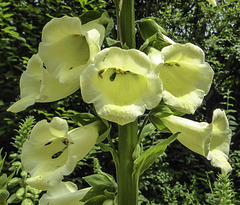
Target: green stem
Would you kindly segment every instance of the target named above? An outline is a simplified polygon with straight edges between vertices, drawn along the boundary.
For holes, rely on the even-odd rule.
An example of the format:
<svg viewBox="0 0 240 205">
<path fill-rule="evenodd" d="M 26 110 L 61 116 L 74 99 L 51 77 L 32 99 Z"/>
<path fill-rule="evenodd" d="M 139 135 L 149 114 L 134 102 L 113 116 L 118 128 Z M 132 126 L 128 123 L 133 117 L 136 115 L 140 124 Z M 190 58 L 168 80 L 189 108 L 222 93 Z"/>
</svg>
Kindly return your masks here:
<svg viewBox="0 0 240 205">
<path fill-rule="evenodd" d="M 137 134 L 138 128 L 137 120 L 133 122 L 122 126 L 119 125 L 118 132 L 119 130 L 119 145 L 118 149 L 119 157 L 118 181 L 118 205 L 137 205 L 138 199 L 138 177 L 137 179 L 133 173 L 133 163 L 134 161 L 132 155 L 138 142 L 138 138 Z"/>
<path fill-rule="evenodd" d="M 117 22 L 118 20 L 118 34 L 122 47 L 126 42 L 126 45 L 130 48 L 134 48 L 136 47 L 135 32 L 135 17 L 134 0 L 116 0 Z"/>
</svg>

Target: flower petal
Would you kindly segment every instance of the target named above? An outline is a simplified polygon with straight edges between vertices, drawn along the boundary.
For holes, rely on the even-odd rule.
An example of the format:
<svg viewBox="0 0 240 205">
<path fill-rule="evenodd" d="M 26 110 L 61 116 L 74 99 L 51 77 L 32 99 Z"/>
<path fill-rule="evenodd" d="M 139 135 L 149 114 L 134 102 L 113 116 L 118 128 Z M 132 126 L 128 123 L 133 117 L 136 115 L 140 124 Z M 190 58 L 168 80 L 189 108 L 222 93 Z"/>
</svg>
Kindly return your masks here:
<svg viewBox="0 0 240 205">
<path fill-rule="evenodd" d="M 205 62 L 204 58 L 204 54 L 202 50 L 198 47 L 192 44 L 188 43 L 183 45 L 177 43 L 163 48 L 162 53 L 164 57 L 164 62 L 157 66 L 155 70 L 158 74 L 163 83 L 163 99 L 166 104 L 169 105 L 182 112 L 189 113 L 194 113 L 196 109 L 200 106 L 204 97 L 208 92 L 210 88 L 213 76 L 213 71 L 209 64 Z"/>
<path fill-rule="evenodd" d="M 219 109 L 216 109 L 213 114 L 213 119 L 212 123 L 213 127 L 213 132 L 211 140 L 210 149 L 209 153 L 207 157 L 210 161 L 211 159 L 211 163 L 213 166 L 220 167 L 222 170 L 222 174 L 225 175 L 230 171 L 232 170 L 231 166 L 230 165 L 227 160 L 228 160 L 229 149 L 232 133 L 230 129 L 229 130 L 229 125 L 225 112 Z"/>
<path fill-rule="evenodd" d="M 84 101 L 89 103 L 93 103 L 98 114 L 103 118 L 123 125 L 133 121 L 140 115 L 144 113 L 145 109 L 150 109 L 158 105 L 161 99 L 162 87 L 161 81 L 151 69 L 151 65 L 148 57 L 143 53 L 134 49 L 128 50 L 113 47 L 105 49 L 97 54 L 93 64 L 83 71 L 82 75 L 80 76 L 81 90 Z"/>
<path fill-rule="evenodd" d="M 191 150 L 195 152 L 204 156 L 207 156 L 208 153 L 210 148 L 210 143 L 212 131 L 212 125 L 207 123 L 201 122 L 202 123 L 197 122 L 184 118 L 172 115 L 167 117 L 161 118 L 161 120 L 168 129 L 173 133 L 182 132 L 178 135 L 177 139 L 185 146 Z"/>
<path fill-rule="evenodd" d="M 31 57 L 28 63 L 26 71 L 24 71 L 20 79 L 20 95 L 21 99 L 8 108 L 8 111 L 15 112 L 19 112 L 25 109 L 29 106 L 35 103 L 35 98 L 39 95 L 39 91 L 41 86 L 42 71 L 41 66 L 42 66 L 42 62 L 39 56 L 39 55 L 36 54 Z"/>
<path fill-rule="evenodd" d="M 39 201 L 39 205 L 50 205 L 48 204 L 55 205 L 67 205 L 65 204 L 72 205 L 82 205 L 85 203 L 80 201 L 86 194 L 91 188 L 92 187 L 81 189 L 82 190 L 77 190 L 77 186 L 74 183 L 70 182 L 60 182 L 60 183 L 48 190 L 47 193 L 44 194 Z"/>
</svg>

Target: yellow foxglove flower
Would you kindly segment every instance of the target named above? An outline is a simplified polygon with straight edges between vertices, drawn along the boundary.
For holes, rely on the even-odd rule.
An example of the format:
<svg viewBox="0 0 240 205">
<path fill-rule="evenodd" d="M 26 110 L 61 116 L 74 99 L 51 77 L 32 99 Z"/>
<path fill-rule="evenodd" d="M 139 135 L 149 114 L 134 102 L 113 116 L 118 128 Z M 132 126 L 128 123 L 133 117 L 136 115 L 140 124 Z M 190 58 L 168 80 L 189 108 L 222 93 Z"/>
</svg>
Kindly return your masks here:
<svg viewBox="0 0 240 205">
<path fill-rule="evenodd" d="M 94 60 L 93 64 L 84 70 L 80 77 L 81 89 L 83 100 L 88 103 L 93 103 L 98 114 L 104 119 L 123 125 L 131 122 L 144 113 L 145 109 L 150 109 L 158 105 L 162 96 L 162 85 L 161 81 L 151 68 L 151 64 L 149 58 L 143 53 L 135 49 L 125 50 L 115 47 L 111 47 L 99 52 Z"/>
<path fill-rule="evenodd" d="M 75 167 L 76 163 L 86 155 L 92 148 L 94 146 L 99 135 L 98 131 L 97 122 L 81 127 L 68 131 L 68 125 L 66 121 L 60 118 L 56 117 L 49 123 L 45 119 L 37 123 L 32 130 L 30 137 L 30 139 L 25 142 L 22 149 L 22 162 L 25 170 L 30 173 L 31 177 L 26 181 L 29 185 L 37 189 L 46 190 L 55 185 L 63 179 L 63 175 L 67 175 L 71 173 Z"/>
<path fill-rule="evenodd" d="M 13 112 L 18 112 L 24 110 L 29 106 L 34 104 L 36 102 L 51 102 L 63 98 L 67 96 L 71 93 L 75 91 L 75 86 L 71 82 L 61 83 L 54 75 L 50 73 L 43 67 L 43 63 L 38 54 L 32 56 L 27 65 L 27 70 L 23 72 L 20 81 L 20 99 L 16 102 L 7 110 Z"/>
<path fill-rule="evenodd" d="M 211 124 L 203 122 L 199 123 L 191 120 L 180 117 L 174 116 L 173 115 L 166 117 L 160 119 L 168 129 L 173 133 L 181 132 L 177 138 L 182 144 L 191 150 L 206 157 L 207 159 L 211 160 L 211 163 L 213 166 L 220 167 L 224 176 L 230 171 L 231 171 L 231 167 L 228 162 L 228 158 L 230 142 L 231 138 L 231 131 L 229 128 L 228 121 L 225 112 L 220 110 L 221 109 L 216 109 L 213 114 L 213 119 Z"/>
<path fill-rule="evenodd" d="M 104 37 L 105 31 L 103 25 L 100 24 L 93 21 L 86 24 L 82 25 L 80 19 L 76 17 L 69 17 L 65 16 L 61 18 L 54 18 L 44 26 L 42 36 L 42 41 L 39 46 L 39 53 L 32 56 L 27 65 L 27 70 L 23 72 L 20 81 L 20 100 L 13 104 L 7 111 L 18 112 L 23 110 L 36 102 L 52 102 L 63 98 L 75 92 L 79 87 L 80 74 L 93 60 L 95 56 L 99 51 Z"/>
<path fill-rule="evenodd" d="M 217 6 L 216 0 L 206 0 L 211 3 L 213 7 Z"/>
<path fill-rule="evenodd" d="M 189 43 L 181 45 L 177 43 L 163 48 L 161 53 L 164 57 L 164 62 L 159 64 L 155 69 L 163 83 L 163 99 L 166 104 L 173 107 L 178 110 L 185 113 L 194 113 L 196 109 L 200 106 L 204 97 L 208 92 L 210 88 L 214 72 L 210 66 L 205 60 L 204 54 L 202 50 L 198 47 L 194 45 Z"/>
<path fill-rule="evenodd" d="M 76 185 L 74 183 L 70 182 L 60 182 L 60 183 L 50 189 L 41 197 L 39 201 L 39 205 L 82 205 L 85 203 L 80 201 L 86 194 L 91 188 L 91 187 L 78 190 Z"/>
<path fill-rule="evenodd" d="M 221 167 L 222 173 L 224 175 L 226 175 L 229 171 L 233 170 L 228 162 L 229 148 L 230 143 L 232 134 L 231 130 L 229 129 L 229 125 L 225 112 L 219 109 L 218 109 L 214 111 L 213 116 L 212 124 L 213 128 L 211 140 L 210 145 L 210 150 L 207 156 L 207 159 L 211 160 L 211 164 L 216 167 Z"/>
</svg>

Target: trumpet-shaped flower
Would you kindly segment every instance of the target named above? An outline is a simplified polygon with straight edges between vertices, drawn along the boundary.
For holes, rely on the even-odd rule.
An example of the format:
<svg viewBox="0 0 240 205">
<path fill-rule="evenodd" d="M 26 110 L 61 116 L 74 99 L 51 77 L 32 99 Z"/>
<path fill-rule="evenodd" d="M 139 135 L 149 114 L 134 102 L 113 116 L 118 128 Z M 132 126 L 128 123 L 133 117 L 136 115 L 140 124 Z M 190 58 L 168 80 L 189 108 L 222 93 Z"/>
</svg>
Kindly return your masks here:
<svg viewBox="0 0 240 205">
<path fill-rule="evenodd" d="M 21 76 L 20 83 L 21 99 L 12 105 L 7 111 L 18 112 L 23 110 L 36 102 L 52 102 L 64 98 L 79 89 L 79 77 L 81 73 L 93 60 L 95 56 L 100 50 L 100 46 L 102 43 L 105 31 L 103 26 L 94 21 L 83 25 L 81 25 L 81 20 L 76 17 L 69 17 L 65 16 L 61 18 L 54 18 L 44 26 L 42 36 L 42 41 L 39 46 L 39 53 L 31 58 L 28 63 L 26 72 L 25 70 Z"/>
<path fill-rule="evenodd" d="M 213 114 L 213 119 L 211 124 L 203 122 L 199 123 L 191 120 L 180 117 L 174 116 L 173 115 L 166 117 L 160 119 L 168 129 L 173 133 L 180 132 L 177 138 L 182 144 L 191 150 L 206 157 L 207 159 L 211 160 L 211 163 L 213 166 L 220 167 L 224 176 L 230 171 L 231 171 L 231 167 L 228 162 L 229 147 L 231 138 L 231 131 L 229 127 L 225 112 L 220 110 L 221 109 L 216 109 Z"/>
<path fill-rule="evenodd" d="M 26 171 L 30 173 L 31 177 L 26 181 L 29 185 L 37 189 L 46 190 L 55 185 L 63 179 L 63 175 L 67 175 L 71 173 L 75 167 L 76 163 L 86 155 L 92 148 L 96 142 L 99 135 L 98 132 L 98 126 L 97 122 L 81 127 L 68 131 L 68 125 L 66 121 L 60 118 L 56 117 L 49 123 L 45 119 L 37 123 L 32 130 L 30 137 L 30 139 L 25 142 L 22 149 L 22 162 L 24 167 Z"/>
<path fill-rule="evenodd" d="M 223 175 L 226 175 L 232 169 L 230 165 L 227 160 L 228 160 L 229 150 L 229 146 L 231 139 L 232 133 L 230 129 L 229 128 L 229 124 L 224 111 L 218 109 L 214 111 L 213 116 L 212 124 L 213 128 L 211 140 L 210 144 L 210 148 L 209 152 L 207 156 L 207 159 L 211 160 L 212 165 L 217 167 L 221 167 Z"/>
<path fill-rule="evenodd" d="M 94 60 L 93 64 L 83 71 L 80 77 L 81 89 L 83 100 L 89 103 L 93 103 L 98 114 L 103 118 L 121 125 L 134 121 L 138 116 L 143 114 L 146 108 L 150 109 L 158 105 L 162 96 L 162 85 L 161 81 L 151 68 L 151 64 L 149 58 L 143 53 L 135 49 L 125 50 L 115 47 L 111 47 L 99 52 Z"/>
<path fill-rule="evenodd" d="M 159 64 L 155 69 L 163 83 L 163 99 L 166 104 L 173 107 L 178 110 L 185 113 L 194 113 L 196 109 L 200 106 L 204 97 L 208 92 L 210 88 L 214 72 L 213 71 L 209 64 L 205 62 L 204 55 L 203 51 L 198 47 L 192 44 L 188 43 L 182 45 L 177 43 L 163 48 L 161 53 L 164 57 L 164 62 Z"/>
<path fill-rule="evenodd" d="M 39 205 L 82 205 L 85 203 L 80 201 L 86 194 L 91 188 L 91 187 L 78 190 L 76 185 L 74 183 L 70 182 L 60 182 L 60 183 L 48 190 L 47 193 L 44 194 L 39 201 Z"/>
</svg>

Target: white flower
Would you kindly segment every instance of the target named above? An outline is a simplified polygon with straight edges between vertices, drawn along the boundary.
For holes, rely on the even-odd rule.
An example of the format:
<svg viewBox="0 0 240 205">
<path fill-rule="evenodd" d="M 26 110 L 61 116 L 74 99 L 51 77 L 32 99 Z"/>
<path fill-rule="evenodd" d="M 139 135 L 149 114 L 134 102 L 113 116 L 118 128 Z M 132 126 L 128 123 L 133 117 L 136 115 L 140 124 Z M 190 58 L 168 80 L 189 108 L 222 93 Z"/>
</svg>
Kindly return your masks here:
<svg viewBox="0 0 240 205">
<path fill-rule="evenodd" d="M 228 162 L 229 149 L 232 133 L 230 129 L 229 130 L 229 125 L 225 112 L 220 110 L 221 109 L 218 109 L 214 111 L 212 123 L 213 127 L 212 135 L 210 144 L 210 148 L 209 152 L 207 156 L 207 159 L 211 160 L 212 165 L 217 167 L 221 167 L 222 171 L 222 174 L 225 175 L 230 171 L 233 170 Z"/>
<path fill-rule="evenodd" d="M 212 166 L 220 167 L 224 176 L 232 169 L 230 165 L 227 160 L 228 160 L 229 149 L 232 132 L 231 132 L 225 112 L 220 110 L 221 109 L 216 109 L 213 114 L 213 119 L 211 124 L 203 122 L 199 123 L 191 120 L 180 117 L 174 116 L 173 115 L 166 117 L 160 119 L 168 129 L 173 133 L 181 132 L 180 133 L 177 138 L 183 145 L 195 152 L 204 156 L 211 161 Z"/>
<path fill-rule="evenodd" d="M 76 185 L 74 183 L 70 182 L 60 182 L 60 183 L 50 189 L 41 197 L 39 201 L 39 205 L 82 205 L 85 203 L 80 201 L 86 194 L 91 188 L 91 187 L 78 190 Z"/>
<path fill-rule="evenodd" d="M 94 104 L 97 112 L 101 117 L 110 121 L 123 125 L 131 122 L 144 113 L 145 109 L 151 109 L 159 104 L 162 96 L 162 85 L 161 81 L 151 68 L 151 64 L 149 58 L 143 53 L 135 49 L 125 50 L 115 47 L 111 47 L 100 51 L 94 60 L 94 63 L 84 70 L 80 77 L 82 97 L 85 102 Z"/>
<path fill-rule="evenodd" d="M 159 64 L 155 69 L 163 83 L 163 99 L 166 104 L 171 106 L 180 111 L 186 113 L 194 113 L 196 109 L 200 106 L 204 97 L 208 92 L 210 88 L 214 72 L 207 62 L 206 64 L 203 51 L 198 47 L 192 44 L 188 43 L 182 45 L 177 43 L 163 48 L 161 52 L 164 57 L 164 62 Z"/>
<path fill-rule="evenodd" d="M 93 60 L 95 56 L 100 50 L 100 46 L 102 43 L 105 31 L 103 26 L 93 21 L 86 24 L 82 25 L 80 19 L 76 17 L 69 17 L 65 16 L 61 18 L 54 18 L 43 27 L 42 41 L 39 46 L 39 53 L 32 56 L 27 65 L 27 70 L 23 72 L 20 81 L 20 100 L 13 104 L 7 111 L 18 112 L 23 110 L 36 102 L 52 102 L 66 97 L 76 91 L 79 87 L 80 74 Z"/>
<path fill-rule="evenodd" d="M 63 179 L 63 175 L 67 175 L 71 173 L 75 167 L 76 163 L 86 155 L 92 148 L 94 146 L 99 135 L 98 132 L 97 122 L 90 124 L 86 126 L 77 128 L 72 130 L 68 132 L 68 126 L 66 121 L 60 118 L 56 117 L 49 123 L 45 120 L 38 122 L 34 127 L 30 135 L 30 139 L 25 142 L 22 149 L 22 162 L 25 170 L 30 173 L 31 177 L 27 179 L 27 183 L 31 186 L 38 189 L 46 190 L 55 185 Z"/>
</svg>

